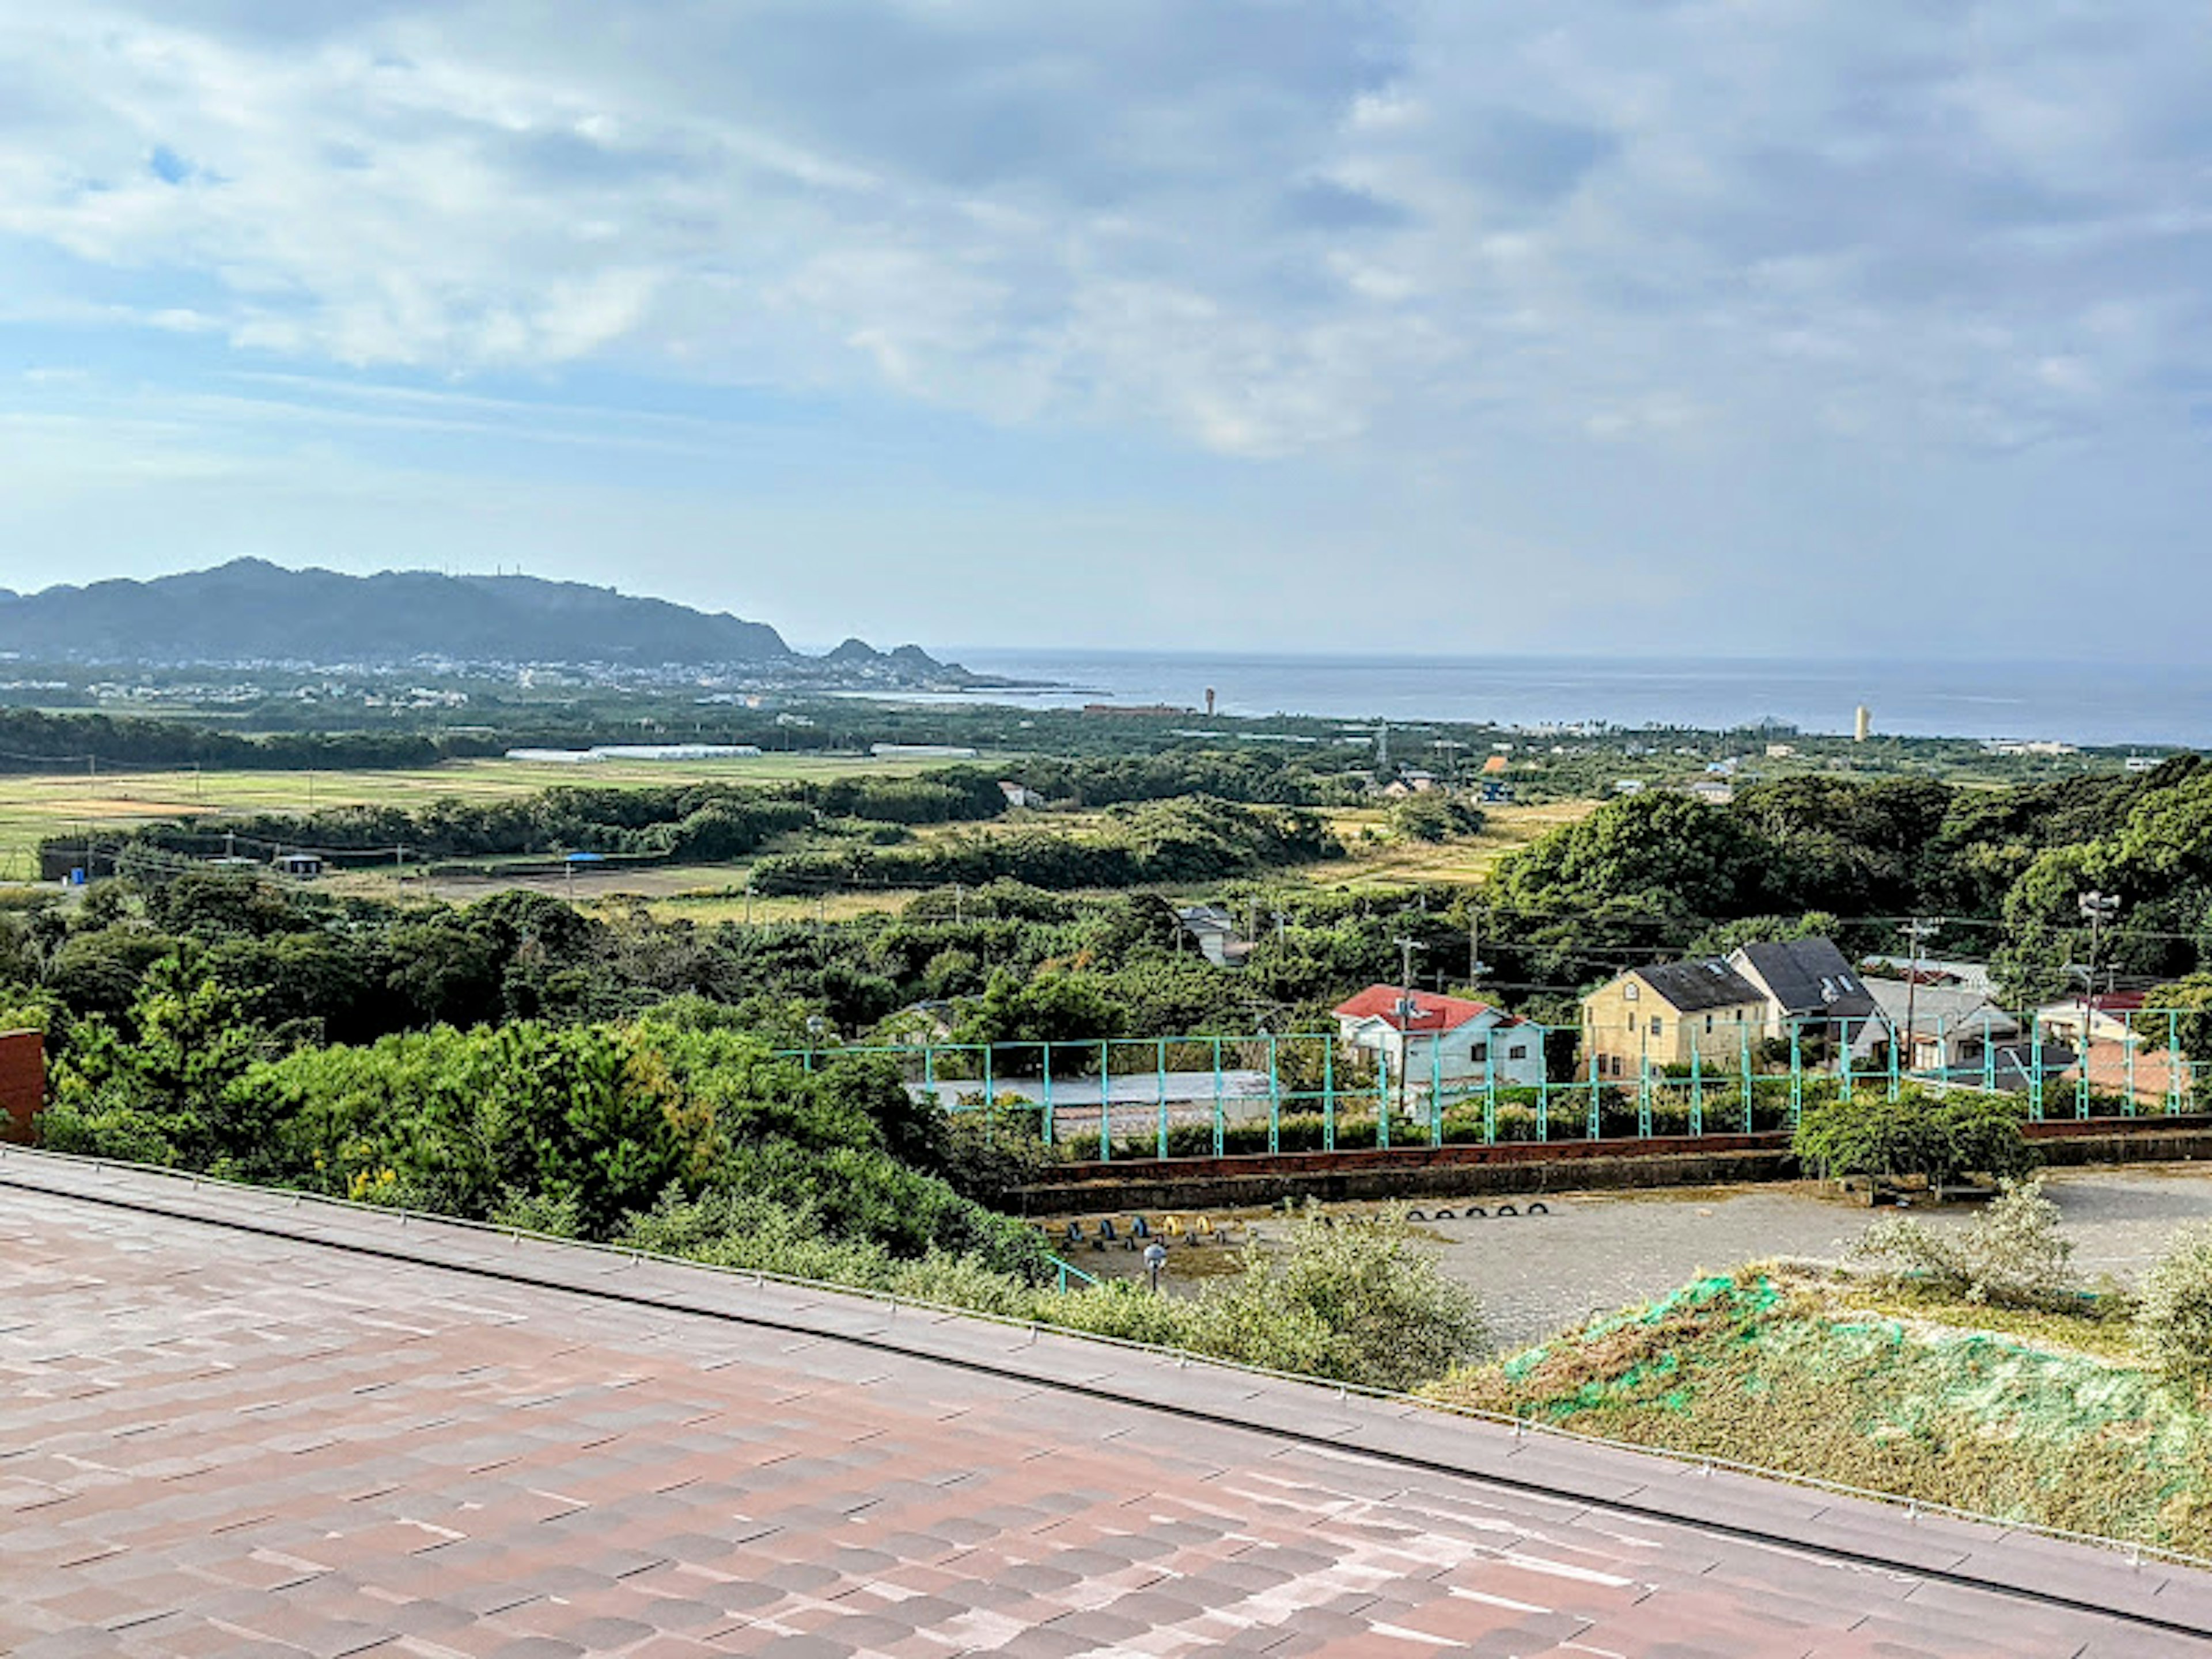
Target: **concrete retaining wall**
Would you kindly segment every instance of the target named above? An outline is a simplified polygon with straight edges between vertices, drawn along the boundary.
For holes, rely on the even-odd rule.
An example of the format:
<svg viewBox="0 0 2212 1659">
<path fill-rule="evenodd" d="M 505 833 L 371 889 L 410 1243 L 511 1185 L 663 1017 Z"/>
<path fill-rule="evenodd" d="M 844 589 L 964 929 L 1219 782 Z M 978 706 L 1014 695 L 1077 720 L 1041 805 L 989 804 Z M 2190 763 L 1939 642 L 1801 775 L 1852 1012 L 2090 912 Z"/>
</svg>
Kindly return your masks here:
<svg viewBox="0 0 2212 1659">
<path fill-rule="evenodd" d="M 1785 1132 L 1749 1134 L 1401 1148 L 1382 1151 L 1241 1155 L 1213 1158 L 1122 1160 L 1079 1166 L 1061 1180 L 1024 1190 L 1021 1212 L 1032 1215 L 1084 1213 L 1098 1211 L 1258 1207 L 1310 1197 L 1325 1201 L 1479 1196 L 1563 1190 L 1690 1186 L 1793 1179 L 1800 1173 Z M 2212 1115 L 2184 1118 L 2050 1120 L 2024 1127 L 2045 1163 L 2057 1167 L 2212 1159 Z"/>
</svg>

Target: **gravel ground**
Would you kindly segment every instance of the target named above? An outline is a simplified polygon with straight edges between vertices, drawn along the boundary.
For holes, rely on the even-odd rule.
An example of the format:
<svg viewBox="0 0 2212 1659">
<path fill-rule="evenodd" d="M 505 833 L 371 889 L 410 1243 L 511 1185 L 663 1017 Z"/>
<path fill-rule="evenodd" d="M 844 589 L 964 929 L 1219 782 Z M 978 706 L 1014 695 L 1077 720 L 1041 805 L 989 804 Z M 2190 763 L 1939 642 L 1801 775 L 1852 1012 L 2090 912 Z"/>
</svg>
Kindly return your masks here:
<svg viewBox="0 0 2212 1659">
<path fill-rule="evenodd" d="M 1805 1183 L 1647 1192 L 1547 1194 L 1549 1215 L 1434 1223 L 1446 1268 L 1480 1294 L 1499 1340 L 1509 1346 L 1532 1342 L 1592 1314 L 1650 1299 L 1705 1273 L 1723 1271 L 1760 1257 L 1787 1256 L 1833 1261 L 1877 1213 Z M 2133 1282 L 2158 1255 L 2175 1226 L 2212 1218 L 2212 1167 L 2186 1164 L 2051 1172 L 2045 1189 L 2059 1206 L 2083 1275 Z M 1971 1218 L 1976 1206 L 1913 1211 L 1933 1225 L 1957 1225 Z"/>
</svg>

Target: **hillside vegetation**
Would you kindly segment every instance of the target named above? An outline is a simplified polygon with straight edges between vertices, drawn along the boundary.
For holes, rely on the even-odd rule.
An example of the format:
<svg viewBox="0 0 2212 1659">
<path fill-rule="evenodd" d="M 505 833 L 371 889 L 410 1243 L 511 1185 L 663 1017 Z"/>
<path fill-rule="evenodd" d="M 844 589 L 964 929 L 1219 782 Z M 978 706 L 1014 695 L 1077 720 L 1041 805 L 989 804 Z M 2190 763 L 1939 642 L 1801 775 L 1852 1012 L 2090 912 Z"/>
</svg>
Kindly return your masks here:
<svg viewBox="0 0 2212 1659">
<path fill-rule="evenodd" d="M 2212 1427 L 2195 1397 L 2131 1360 L 2122 1333 L 2094 1314 L 1995 1316 L 2016 1334 L 1972 1328 L 1991 1321 L 1986 1309 L 1907 1298 L 1887 1311 L 1850 1283 L 1793 1270 L 1749 1270 L 1703 1279 L 1651 1304 L 1598 1321 L 1552 1342 L 1451 1377 L 1431 1390 L 1439 1400 L 1684 1453 L 1733 1460 L 1987 1515 L 2212 1555 Z"/>
</svg>

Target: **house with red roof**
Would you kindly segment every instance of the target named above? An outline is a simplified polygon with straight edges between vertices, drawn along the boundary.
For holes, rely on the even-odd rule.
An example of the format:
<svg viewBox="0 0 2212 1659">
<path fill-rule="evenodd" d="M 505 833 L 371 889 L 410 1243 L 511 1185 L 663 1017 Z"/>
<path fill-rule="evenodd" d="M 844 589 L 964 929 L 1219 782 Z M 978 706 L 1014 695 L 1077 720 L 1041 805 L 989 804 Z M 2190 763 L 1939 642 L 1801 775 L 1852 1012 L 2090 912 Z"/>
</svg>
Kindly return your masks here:
<svg viewBox="0 0 2212 1659">
<path fill-rule="evenodd" d="M 1416 1090 L 1437 1083 L 1451 1085 L 1487 1085 L 1493 1073 L 1499 1086 L 1536 1086 L 1544 1078 L 1543 1033 L 1540 1027 L 1483 1002 L 1378 984 L 1370 986 L 1334 1009 L 1343 1042 L 1387 1062 L 1389 1076 Z"/>
</svg>

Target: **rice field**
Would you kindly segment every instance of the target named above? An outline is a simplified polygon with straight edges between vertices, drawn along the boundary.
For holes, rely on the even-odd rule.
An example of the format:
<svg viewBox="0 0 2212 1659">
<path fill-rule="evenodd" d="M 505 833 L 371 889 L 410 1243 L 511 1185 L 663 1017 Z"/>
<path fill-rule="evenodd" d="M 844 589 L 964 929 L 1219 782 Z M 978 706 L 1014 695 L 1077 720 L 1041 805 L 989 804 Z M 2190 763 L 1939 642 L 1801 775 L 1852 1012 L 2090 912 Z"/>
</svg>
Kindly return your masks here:
<svg viewBox="0 0 2212 1659">
<path fill-rule="evenodd" d="M 413 769 L 327 771 L 170 770 L 122 773 L 0 775 L 0 881 L 35 879 L 37 844 L 46 836 L 116 829 L 181 817 L 265 812 L 304 812 L 329 806 L 375 804 L 412 809 L 447 797 L 480 801 L 510 799 L 557 786 L 647 787 L 698 781 L 758 782 L 921 771 L 945 763 L 929 759 L 880 759 L 868 756 L 769 755 L 697 761 L 605 763 L 581 765 L 484 759 L 455 761 Z"/>
</svg>

